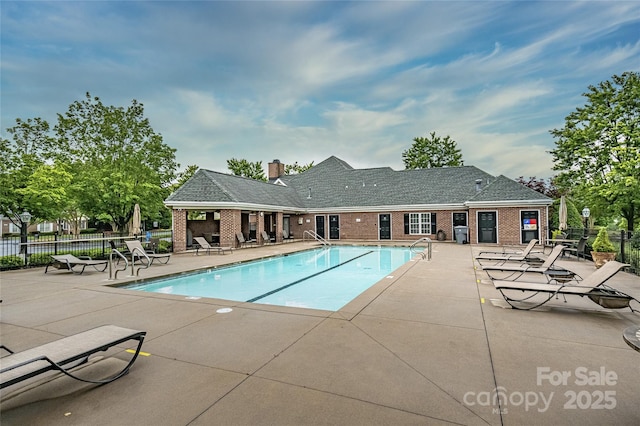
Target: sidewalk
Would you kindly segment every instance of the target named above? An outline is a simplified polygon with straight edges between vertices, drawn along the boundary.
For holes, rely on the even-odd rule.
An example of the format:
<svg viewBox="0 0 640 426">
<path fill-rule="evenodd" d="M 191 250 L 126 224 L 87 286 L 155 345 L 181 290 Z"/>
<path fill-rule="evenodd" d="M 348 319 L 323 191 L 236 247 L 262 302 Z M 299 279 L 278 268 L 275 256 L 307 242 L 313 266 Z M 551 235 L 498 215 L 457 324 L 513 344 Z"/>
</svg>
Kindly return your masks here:
<svg viewBox="0 0 640 426">
<path fill-rule="evenodd" d="M 99 387 L 60 377 L 27 389 L 19 385 L 2 391 L 2 425 L 46 424 L 51 425 L 185 425 L 422 424 L 514 425 L 537 424 L 640 424 L 640 355 L 624 343 L 621 330 L 640 321 L 640 316 L 627 310 L 611 311 L 577 297 L 551 302 L 547 307 L 532 312 L 507 309 L 485 273 L 474 268 L 473 254 L 481 247 L 434 242 L 432 261 L 414 259 L 337 312 L 281 307 L 207 299 L 191 300 L 178 296 L 134 292 L 109 286 L 108 274 L 88 271 L 83 276 L 55 271 L 43 275 L 44 268 L 1 273 L 1 341 L 14 350 L 21 350 L 107 323 L 148 331 L 141 356 L 126 377 Z M 309 243 L 290 243 L 238 250 L 226 255 L 174 255 L 168 265 L 154 265 L 140 276 L 162 275 L 301 249 Z M 105 360 L 86 366 L 85 374 L 104 374 L 121 366 L 130 354 L 122 351 L 106 354 Z M 620 272 L 609 284 L 640 299 L 640 277 Z M 594 267 L 590 261 L 562 260 L 559 264 L 586 276 Z M 215 312 L 222 307 L 233 308 L 228 314 Z M 498 393 L 503 404 L 492 404 Z"/>
</svg>

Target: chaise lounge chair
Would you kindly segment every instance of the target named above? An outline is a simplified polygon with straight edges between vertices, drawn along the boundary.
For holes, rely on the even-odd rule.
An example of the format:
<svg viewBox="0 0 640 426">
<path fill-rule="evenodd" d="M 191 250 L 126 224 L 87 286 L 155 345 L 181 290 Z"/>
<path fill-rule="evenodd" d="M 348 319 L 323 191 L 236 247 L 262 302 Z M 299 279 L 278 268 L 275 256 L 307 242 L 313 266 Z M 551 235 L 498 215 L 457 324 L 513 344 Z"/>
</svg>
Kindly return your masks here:
<svg viewBox="0 0 640 426">
<path fill-rule="evenodd" d="M 271 244 L 275 242 L 275 240 L 271 238 L 267 232 L 266 231 L 262 231 L 261 234 L 263 240 L 263 244 Z"/>
<path fill-rule="evenodd" d="M 528 262 L 541 263 L 542 261 L 539 256 L 533 255 L 532 251 L 538 242 L 538 239 L 532 239 L 522 251 L 514 252 L 510 252 L 504 251 L 500 252 L 482 251 L 474 258 L 481 264 L 491 262 L 492 264 L 501 265 L 507 262 Z"/>
<path fill-rule="evenodd" d="M 497 271 L 508 274 L 499 278 L 504 280 L 509 279 L 516 280 L 524 274 L 529 273 L 545 274 L 548 281 L 554 280 L 561 281 L 569 281 L 579 276 L 573 272 L 566 269 L 554 267 L 554 263 L 561 255 L 565 247 L 559 244 L 544 261 L 540 266 L 530 265 L 525 263 L 518 265 L 489 265 L 481 267 L 487 273 L 491 279 L 497 279 L 494 275 Z"/>
<path fill-rule="evenodd" d="M 258 242 L 254 239 L 250 239 L 246 240 L 241 232 L 236 233 L 236 237 L 241 247 L 247 246 L 245 245 L 247 244 L 255 244 Z"/>
<path fill-rule="evenodd" d="M 290 234 L 289 231 L 285 230 L 283 230 L 282 235 L 283 237 L 283 241 L 293 241 L 294 239 L 293 235 Z"/>
<path fill-rule="evenodd" d="M 197 244 L 196 251 L 197 256 L 200 249 L 205 250 L 209 255 L 211 251 L 215 251 L 219 254 L 223 254 L 228 251 L 228 252 L 232 252 L 232 247 L 227 247 L 211 246 L 207 240 L 203 237 L 193 237 Z"/>
<path fill-rule="evenodd" d="M 632 312 L 640 312 L 629 305 L 633 301 L 640 304 L 638 300 L 631 296 L 604 284 L 609 279 L 623 268 L 629 265 L 614 261 L 609 261 L 579 283 L 558 285 L 546 283 L 540 283 L 517 281 L 494 280 L 493 283 L 495 287 L 501 294 L 507 303 L 516 309 L 528 310 L 536 308 L 545 304 L 555 296 L 562 295 L 563 297 L 567 295 L 586 296 L 595 303 L 605 308 L 612 309 L 630 308 Z M 507 291 L 515 291 L 526 292 L 528 296 L 516 298 L 505 293 Z M 541 302 L 534 302 L 530 299 L 539 294 L 543 294 L 546 299 Z"/>
<path fill-rule="evenodd" d="M 121 377 L 127 373 L 139 354 L 146 332 L 128 329 L 112 325 L 106 325 L 67 337 L 24 351 L 15 353 L 5 346 L 0 346 L 11 354 L 0 359 L 0 389 L 4 388 L 47 372 L 56 370 L 74 379 L 90 383 L 102 384 L 111 382 Z M 129 362 L 121 372 L 101 380 L 96 380 L 81 378 L 70 371 L 73 367 L 86 363 L 92 355 L 130 340 L 138 340 L 137 349 Z"/>
<path fill-rule="evenodd" d="M 57 269 L 70 271 L 76 274 L 82 274 L 87 266 L 91 266 L 99 272 L 104 272 L 108 265 L 108 260 L 93 260 L 89 257 L 80 256 L 80 258 L 70 254 L 65 254 L 63 255 L 51 255 L 52 260 L 47 265 L 44 272 L 47 273 L 49 267 L 52 266 Z M 79 272 L 73 269 L 75 266 L 81 266 L 82 268 Z M 102 265 L 102 269 L 98 268 Z"/>
<path fill-rule="evenodd" d="M 170 253 L 157 254 L 150 250 L 145 250 L 139 240 L 126 240 L 125 243 L 131 254 L 132 260 L 132 264 L 135 260 L 144 259 L 148 259 L 148 263 L 152 265 L 155 260 L 157 260 L 161 263 L 166 264 L 169 262 L 171 255 Z"/>
</svg>

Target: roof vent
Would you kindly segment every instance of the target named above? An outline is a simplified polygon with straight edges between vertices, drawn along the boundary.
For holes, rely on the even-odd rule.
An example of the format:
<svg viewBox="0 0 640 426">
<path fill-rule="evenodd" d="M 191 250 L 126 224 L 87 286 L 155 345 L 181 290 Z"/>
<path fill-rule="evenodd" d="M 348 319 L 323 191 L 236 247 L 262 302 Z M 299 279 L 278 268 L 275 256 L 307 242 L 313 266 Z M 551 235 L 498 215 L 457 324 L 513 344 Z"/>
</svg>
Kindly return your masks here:
<svg viewBox="0 0 640 426">
<path fill-rule="evenodd" d="M 308 195 L 307 199 L 311 199 L 311 187 L 309 187 L 308 190 Z"/>
<path fill-rule="evenodd" d="M 475 182 L 476 187 L 476 191 L 479 192 L 481 191 L 482 183 L 482 179 L 476 179 Z"/>
</svg>

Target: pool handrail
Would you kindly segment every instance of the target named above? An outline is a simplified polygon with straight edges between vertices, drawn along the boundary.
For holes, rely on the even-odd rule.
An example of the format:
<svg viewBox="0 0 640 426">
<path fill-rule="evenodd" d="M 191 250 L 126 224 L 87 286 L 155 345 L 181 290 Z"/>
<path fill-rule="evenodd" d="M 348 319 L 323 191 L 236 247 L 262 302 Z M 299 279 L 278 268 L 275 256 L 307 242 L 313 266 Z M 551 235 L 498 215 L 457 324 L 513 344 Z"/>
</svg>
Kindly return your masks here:
<svg viewBox="0 0 640 426">
<path fill-rule="evenodd" d="M 423 260 L 431 260 L 432 254 L 432 241 L 430 238 L 426 237 L 422 237 L 414 242 L 410 247 L 410 250 L 414 253 L 420 254 Z M 417 251 L 416 248 L 417 244 L 422 243 L 420 242 L 425 242 L 427 243 L 427 247 L 421 251 Z M 425 255 L 425 251 L 427 252 Z"/>
<path fill-rule="evenodd" d="M 305 230 L 303 234 L 303 240 L 304 242 L 304 235 L 308 235 L 321 243 L 326 246 L 331 246 L 331 242 L 330 244 L 326 239 L 322 237 L 314 231 L 312 230 Z"/>
</svg>

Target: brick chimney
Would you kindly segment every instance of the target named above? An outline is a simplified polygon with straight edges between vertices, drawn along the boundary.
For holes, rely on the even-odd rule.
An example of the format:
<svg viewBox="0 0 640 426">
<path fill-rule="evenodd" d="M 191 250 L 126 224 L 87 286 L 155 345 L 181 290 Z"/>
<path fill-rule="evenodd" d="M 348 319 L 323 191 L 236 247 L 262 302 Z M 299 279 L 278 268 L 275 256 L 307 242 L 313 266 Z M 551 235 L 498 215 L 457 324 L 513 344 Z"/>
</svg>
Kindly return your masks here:
<svg viewBox="0 0 640 426">
<path fill-rule="evenodd" d="M 274 180 L 284 175 L 285 169 L 285 165 L 278 160 L 279 159 L 274 159 L 273 162 L 269 163 L 268 166 L 268 176 L 269 180 Z"/>
</svg>

